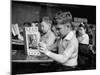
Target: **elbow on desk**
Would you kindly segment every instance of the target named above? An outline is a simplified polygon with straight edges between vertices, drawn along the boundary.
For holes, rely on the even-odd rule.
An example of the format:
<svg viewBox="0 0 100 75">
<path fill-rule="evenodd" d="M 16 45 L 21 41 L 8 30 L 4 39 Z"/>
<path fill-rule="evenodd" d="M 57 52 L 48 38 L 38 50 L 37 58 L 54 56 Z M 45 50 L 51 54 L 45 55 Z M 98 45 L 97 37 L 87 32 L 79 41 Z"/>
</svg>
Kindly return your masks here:
<svg viewBox="0 0 100 75">
<path fill-rule="evenodd" d="M 58 62 L 62 64 L 63 64 L 68 60 L 59 60 Z"/>
<path fill-rule="evenodd" d="M 67 57 L 66 59 L 63 55 L 62 58 L 58 60 L 58 62 L 63 64 L 67 62 Z"/>
</svg>

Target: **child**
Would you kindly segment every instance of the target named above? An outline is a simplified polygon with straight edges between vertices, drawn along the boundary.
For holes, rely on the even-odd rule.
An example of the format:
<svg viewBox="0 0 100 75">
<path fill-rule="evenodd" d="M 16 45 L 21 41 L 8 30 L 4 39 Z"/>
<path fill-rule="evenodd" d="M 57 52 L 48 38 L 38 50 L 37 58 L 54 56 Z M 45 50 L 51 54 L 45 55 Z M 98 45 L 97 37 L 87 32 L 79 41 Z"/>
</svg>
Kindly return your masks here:
<svg viewBox="0 0 100 75">
<path fill-rule="evenodd" d="M 79 26 L 79 29 L 78 30 L 79 34 L 78 39 L 79 43 L 85 44 L 89 44 L 89 37 L 87 33 L 86 32 L 86 28 L 85 24 L 81 23 Z"/>
<path fill-rule="evenodd" d="M 43 34 L 40 40 L 42 42 L 46 43 L 47 48 L 50 49 L 54 42 L 56 37 L 55 36 L 53 32 L 51 31 L 52 19 L 51 21 L 49 17 L 43 17 L 43 19 L 41 23 L 41 29 L 44 35 Z"/>
<path fill-rule="evenodd" d="M 86 26 L 85 24 L 81 23 L 79 26 L 78 32 L 79 34 L 78 39 L 79 43 L 79 47 L 78 58 L 78 62 L 79 66 L 83 68 L 84 69 L 89 68 L 91 61 L 90 56 L 88 55 L 90 55 L 89 42 L 89 37 L 87 33 L 86 32 L 87 27 Z"/>
</svg>

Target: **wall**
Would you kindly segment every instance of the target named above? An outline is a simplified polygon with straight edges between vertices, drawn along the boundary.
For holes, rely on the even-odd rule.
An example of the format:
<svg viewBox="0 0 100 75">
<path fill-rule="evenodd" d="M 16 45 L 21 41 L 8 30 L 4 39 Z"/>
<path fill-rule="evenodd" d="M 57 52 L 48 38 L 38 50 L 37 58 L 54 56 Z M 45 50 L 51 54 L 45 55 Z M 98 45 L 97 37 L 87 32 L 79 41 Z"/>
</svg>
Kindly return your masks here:
<svg viewBox="0 0 100 75">
<path fill-rule="evenodd" d="M 17 3 L 12 3 L 12 14 L 11 12 L 12 18 L 12 24 L 18 23 L 20 26 L 25 22 L 27 21 L 30 22 L 34 21 L 39 20 L 39 15 L 40 17 L 39 13 L 40 15 L 40 8 L 42 7 L 38 6 L 34 6 L 25 4 Z"/>
</svg>

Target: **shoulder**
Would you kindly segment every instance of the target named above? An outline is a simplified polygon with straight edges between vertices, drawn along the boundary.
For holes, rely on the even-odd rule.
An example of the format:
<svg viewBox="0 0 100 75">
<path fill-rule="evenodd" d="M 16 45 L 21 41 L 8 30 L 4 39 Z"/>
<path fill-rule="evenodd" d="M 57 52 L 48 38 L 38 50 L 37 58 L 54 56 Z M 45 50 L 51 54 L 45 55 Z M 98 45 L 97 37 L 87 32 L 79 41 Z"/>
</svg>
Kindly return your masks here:
<svg viewBox="0 0 100 75">
<path fill-rule="evenodd" d="M 86 34 L 83 36 L 83 40 L 79 43 L 88 44 L 89 44 L 89 38 L 88 34 Z"/>
<path fill-rule="evenodd" d="M 55 38 L 55 34 L 51 31 L 49 35 L 53 38 Z"/>
<path fill-rule="evenodd" d="M 89 37 L 88 34 L 84 34 L 83 37 Z"/>
<path fill-rule="evenodd" d="M 65 43 L 68 45 L 77 46 L 78 45 L 78 41 L 76 37 L 74 36 L 69 40 L 65 40 Z"/>
</svg>

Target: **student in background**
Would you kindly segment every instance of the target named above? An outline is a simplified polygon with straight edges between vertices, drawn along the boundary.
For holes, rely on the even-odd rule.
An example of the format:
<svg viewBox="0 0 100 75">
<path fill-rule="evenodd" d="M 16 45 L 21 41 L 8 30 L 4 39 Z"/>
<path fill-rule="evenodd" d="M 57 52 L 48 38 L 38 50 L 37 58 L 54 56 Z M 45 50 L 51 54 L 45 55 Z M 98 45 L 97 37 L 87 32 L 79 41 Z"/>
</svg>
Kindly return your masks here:
<svg viewBox="0 0 100 75">
<path fill-rule="evenodd" d="M 39 21 L 32 21 L 32 23 L 31 24 L 33 28 L 35 26 L 39 27 L 38 24 L 39 26 Z"/>
<path fill-rule="evenodd" d="M 86 32 L 87 29 L 85 24 L 81 23 L 79 26 L 79 29 L 78 30 L 79 34 L 78 39 L 79 43 L 86 44 L 88 45 L 89 43 L 89 37 L 87 33 Z"/>
<path fill-rule="evenodd" d="M 50 49 L 50 48 L 53 44 L 55 40 L 55 36 L 53 32 L 51 31 L 52 19 L 51 21 L 49 17 L 43 17 L 41 24 L 41 29 L 43 33 L 42 37 L 41 37 L 40 41 L 45 43 L 48 49 Z"/>
<path fill-rule="evenodd" d="M 24 22 L 20 33 L 24 38 L 25 32 L 25 27 L 31 27 L 31 23 L 29 22 Z"/>
<path fill-rule="evenodd" d="M 87 32 L 87 28 L 86 24 L 82 23 L 79 25 L 78 33 L 79 33 L 78 39 L 79 43 L 79 54 L 78 52 L 79 58 L 78 57 L 79 62 L 79 66 L 83 67 L 81 68 L 84 69 L 88 69 L 90 67 L 91 63 L 91 53 L 90 55 L 91 51 L 89 45 L 89 37 L 87 33 L 85 32 Z"/>
<path fill-rule="evenodd" d="M 23 28 L 27 27 L 31 27 L 31 23 L 29 22 L 24 22 L 23 24 Z"/>
</svg>

